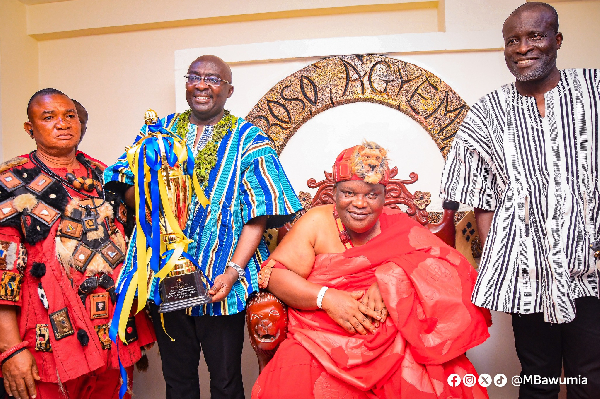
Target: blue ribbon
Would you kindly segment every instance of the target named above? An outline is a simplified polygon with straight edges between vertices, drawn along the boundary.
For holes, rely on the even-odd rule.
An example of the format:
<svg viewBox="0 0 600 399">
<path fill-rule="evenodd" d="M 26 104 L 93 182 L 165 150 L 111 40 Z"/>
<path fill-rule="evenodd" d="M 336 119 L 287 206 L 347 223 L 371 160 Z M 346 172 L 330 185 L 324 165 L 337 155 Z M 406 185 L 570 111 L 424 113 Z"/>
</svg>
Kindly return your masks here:
<svg viewBox="0 0 600 399">
<path fill-rule="evenodd" d="M 125 368 L 120 360 L 120 355 L 118 358 L 121 377 L 122 381 L 123 381 L 120 387 L 119 392 L 119 399 L 123 399 L 125 394 L 126 394 L 128 385 L 128 376 Z"/>
<path fill-rule="evenodd" d="M 165 129 L 160 119 L 156 124 L 147 126 L 147 130 L 151 133 L 161 133 L 163 137 L 146 137 L 141 144 L 138 157 L 138 175 L 139 207 L 137 214 L 141 229 L 135 234 L 143 234 L 148 238 L 147 245 L 152 248 L 152 255 L 150 261 L 150 268 L 156 273 L 165 266 L 175 250 L 166 251 L 161 258 L 160 251 L 160 211 L 161 207 L 159 185 L 159 175 L 162 164 L 162 159 L 159 140 L 162 140 L 165 150 L 164 157 L 170 167 L 174 167 L 178 160 L 177 155 L 174 150 L 175 143 L 171 133 Z M 137 259 L 133 258 L 132 267 L 121 284 L 117 288 L 118 298 L 109 331 L 109 337 L 117 345 L 119 321 L 122 313 L 126 293 L 138 268 Z M 146 187 L 145 164 L 150 170 L 150 198 L 152 205 L 150 225 L 146 218 Z M 194 167 L 194 158 L 191 149 L 186 146 L 188 156 L 184 168 L 185 173 L 193 179 Z M 120 373 L 123 381 L 119 391 L 119 399 L 123 398 L 127 391 L 127 373 L 119 358 Z M 156 305 L 160 305 L 161 301 L 159 289 L 154 289 L 154 292 L 150 294 Z M 197 262 L 188 254 L 183 251 L 182 256 L 189 260 L 199 269 Z"/>
<path fill-rule="evenodd" d="M 165 147 L 168 146 L 170 151 L 166 151 L 167 159 L 170 166 L 173 167 L 177 160 L 176 156 L 173 151 L 174 141 L 172 133 L 165 129 L 161 119 L 159 119 L 156 124 L 147 126 L 147 130 L 152 133 L 160 133 L 164 135 L 163 139 L 165 142 Z M 194 159 L 193 154 L 189 146 L 186 146 L 188 155 L 186 165 L 186 173 L 189 177 L 193 175 L 194 165 Z"/>
<path fill-rule="evenodd" d="M 140 149 L 140 154 L 138 164 L 138 188 L 140 195 L 140 206 L 138 210 L 138 217 L 144 234 L 150 238 L 150 246 L 152 249 L 152 255 L 150 261 L 150 267 L 156 274 L 159 270 L 160 246 L 160 224 L 159 220 L 160 212 L 160 199 L 158 175 L 162 165 L 161 153 L 158 140 L 162 140 L 165 147 L 166 159 L 171 168 L 177 163 L 177 157 L 173 150 L 174 142 L 172 138 L 164 137 L 160 138 L 154 137 L 150 137 L 143 142 Z M 145 211 L 146 195 L 145 191 L 146 183 L 144 168 L 146 164 L 150 170 L 150 197 L 152 205 L 151 222 L 150 226 L 147 224 Z"/>
<path fill-rule="evenodd" d="M 158 177 L 158 173 L 156 170 L 150 169 L 151 181 L 151 185 L 150 190 L 152 205 L 151 220 L 152 226 L 151 244 L 152 252 L 150 264 L 151 268 L 154 272 L 158 272 L 159 268 L 160 250 L 160 224 L 159 220 L 160 212 L 160 198 Z"/>
<path fill-rule="evenodd" d="M 186 163 L 186 173 L 191 177 L 193 177 L 194 169 L 195 162 L 193 154 L 191 150 L 188 146 L 186 146 L 188 155 Z"/>
<path fill-rule="evenodd" d="M 139 199 L 138 218 L 141 227 L 143 231 L 138 233 L 144 234 L 148 236 L 150 232 L 147 223 L 145 215 L 145 186 L 144 159 L 145 154 L 144 153 L 145 145 L 146 144 L 142 143 L 138 159 L 138 183 Z"/>
<path fill-rule="evenodd" d="M 153 133 L 161 133 L 166 135 L 170 137 L 171 133 L 165 129 L 161 119 L 158 119 L 156 124 L 150 125 L 147 126 L 147 130 Z"/>
</svg>

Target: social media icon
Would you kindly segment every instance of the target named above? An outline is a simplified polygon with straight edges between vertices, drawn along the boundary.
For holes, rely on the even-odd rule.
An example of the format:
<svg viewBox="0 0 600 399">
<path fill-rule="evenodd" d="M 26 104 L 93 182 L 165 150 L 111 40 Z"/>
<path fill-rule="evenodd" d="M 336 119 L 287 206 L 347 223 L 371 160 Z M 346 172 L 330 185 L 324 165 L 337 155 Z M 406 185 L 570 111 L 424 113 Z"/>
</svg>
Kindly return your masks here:
<svg viewBox="0 0 600 399">
<path fill-rule="evenodd" d="M 512 384 L 517 387 L 521 385 L 521 379 L 520 375 L 517 375 L 512 377 Z"/>
<path fill-rule="evenodd" d="M 472 374 L 465 374 L 462 379 L 463 383 L 466 387 L 473 387 L 477 381 L 477 378 Z"/>
<path fill-rule="evenodd" d="M 461 379 L 459 375 L 457 374 L 452 374 L 448 376 L 447 381 L 450 387 L 455 387 L 461 384 Z"/>
<path fill-rule="evenodd" d="M 481 374 L 479 377 L 478 381 L 479 385 L 486 388 L 492 384 L 492 377 L 488 374 Z"/>
<path fill-rule="evenodd" d="M 507 381 L 507 377 L 503 374 L 496 374 L 494 377 L 494 384 L 498 387 L 502 387 L 506 385 Z"/>
</svg>

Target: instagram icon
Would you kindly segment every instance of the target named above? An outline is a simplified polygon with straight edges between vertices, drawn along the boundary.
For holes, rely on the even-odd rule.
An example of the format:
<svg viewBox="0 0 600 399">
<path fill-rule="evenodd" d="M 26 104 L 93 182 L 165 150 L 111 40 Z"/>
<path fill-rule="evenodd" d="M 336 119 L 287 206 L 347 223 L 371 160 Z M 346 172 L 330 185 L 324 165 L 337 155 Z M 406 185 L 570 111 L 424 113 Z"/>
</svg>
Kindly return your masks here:
<svg viewBox="0 0 600 399">
<path fill-rule="evenodd" d="M 464 385 L 467 387 L 473 387 L 477 382 L 477 378 L 472 374 L 465 374 L 462 380 Z"/>
</svg>

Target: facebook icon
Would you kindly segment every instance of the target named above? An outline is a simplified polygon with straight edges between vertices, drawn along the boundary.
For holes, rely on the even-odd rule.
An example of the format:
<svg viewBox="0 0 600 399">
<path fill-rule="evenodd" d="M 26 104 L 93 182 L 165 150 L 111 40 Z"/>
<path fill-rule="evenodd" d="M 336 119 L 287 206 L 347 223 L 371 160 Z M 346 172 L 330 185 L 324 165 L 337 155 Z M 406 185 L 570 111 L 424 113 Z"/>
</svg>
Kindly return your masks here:
<svg viewBox="0 0 600 399">
<path fill-rule="evenodd" d="M 461 379 L 459 375 L 457 374 L 452 374 L 448 376 L 447 381 L 450 387 L 455 387 L 461 384 Z"/>
</svg>

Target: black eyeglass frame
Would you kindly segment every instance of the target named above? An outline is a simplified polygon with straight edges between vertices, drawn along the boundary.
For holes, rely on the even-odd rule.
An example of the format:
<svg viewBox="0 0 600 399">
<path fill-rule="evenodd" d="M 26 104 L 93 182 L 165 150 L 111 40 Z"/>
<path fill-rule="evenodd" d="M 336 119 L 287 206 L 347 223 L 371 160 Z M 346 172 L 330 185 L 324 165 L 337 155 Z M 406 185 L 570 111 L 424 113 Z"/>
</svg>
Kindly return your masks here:
<svg viewBox="0 0 600 399">
<path fill-rule="evenodd" d="M 216 76 L 203 76 L 192 74 L 187 74 L 183 76 L 186 78 L 186 83 L 191 84 L 199 84 L 202 80 L 206 84 L 210 86 L 219 86 L 223 83 L 231 84 L 231 82 Z M 214 80 L 212 82 L 206 79 Z"/>
</svg>

